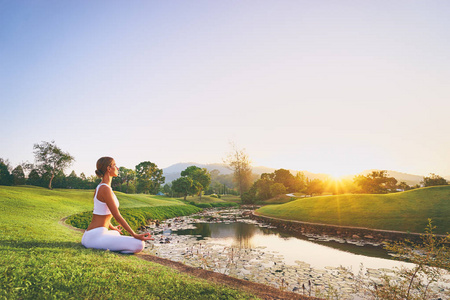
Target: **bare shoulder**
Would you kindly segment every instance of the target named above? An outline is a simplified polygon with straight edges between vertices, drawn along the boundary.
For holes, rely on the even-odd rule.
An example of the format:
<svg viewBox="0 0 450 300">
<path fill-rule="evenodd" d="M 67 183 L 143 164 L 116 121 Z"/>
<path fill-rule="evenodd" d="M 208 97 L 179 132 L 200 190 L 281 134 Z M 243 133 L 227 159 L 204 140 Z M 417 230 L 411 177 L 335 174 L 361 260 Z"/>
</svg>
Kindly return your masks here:
<svg viewBox="0 0 450 300">
<path fill-rule="evenodd" d="M 107 198 L 111 198 L 113 193 L 111 188 L 107 185 L 101 185 L 98 190 L 97 198 L 100 200 L 101 200 L 104 202 Z"/>
</svg>

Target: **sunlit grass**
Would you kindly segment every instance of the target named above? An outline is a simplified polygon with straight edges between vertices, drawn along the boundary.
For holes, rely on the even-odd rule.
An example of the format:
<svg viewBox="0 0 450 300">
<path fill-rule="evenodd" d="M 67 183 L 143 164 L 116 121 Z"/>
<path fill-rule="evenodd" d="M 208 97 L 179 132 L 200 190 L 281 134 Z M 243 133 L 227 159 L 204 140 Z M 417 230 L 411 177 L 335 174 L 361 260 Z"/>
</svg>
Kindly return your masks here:
<svg viewBox="0 0 450 300">
<path fill-rule="evenodd" d="M 166 267 L 139 259 L 132 255 L 122 255 L 106 251 L 86 249 L 80 244 L 82 234 L 59 224 L 61 218 L 86 211 L 91 211 L 93 191 L 77 190 L 51 190 L 33 187 L 0 187 L 0 274 L 0 299 L 160 299 L 248 299 L 252 297 L 245 293 L 182 274 Z M 122 208 L 130 208 L 169 205 L 184 205 L 178 201 L 146 195 L 126 195 L 117 193 Z"/>
<path fill-rule="evenodd" d="M 267 205 L 257 210 L 259 214 L 285 219 L 348 226 L 365 227 L 377 229 L 394 230 L 409 232 L 422 232 L 426 225 L 428 218 L 432 218 L 434 223 L 437 227 L 437 233 L 445 234 L 450 231 L 450 190 L 450 186 L 424 188 L 400 193 L 378 195 L 356 194 L 351 194 L 302 198 L 285 204 L 277 205 Z"/>
</svg>

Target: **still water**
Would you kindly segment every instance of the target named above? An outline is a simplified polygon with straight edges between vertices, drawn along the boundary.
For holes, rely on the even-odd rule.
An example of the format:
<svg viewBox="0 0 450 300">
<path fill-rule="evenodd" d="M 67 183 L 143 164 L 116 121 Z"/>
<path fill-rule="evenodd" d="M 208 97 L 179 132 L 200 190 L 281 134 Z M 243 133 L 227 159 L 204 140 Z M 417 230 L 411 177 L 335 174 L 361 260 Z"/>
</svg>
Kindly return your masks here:
<svg viewBox="0 0 450 300">
<path fill-rule="evenodd" d="M 291 234 L 282 232 L 275 228 L 268 228 L 261 224 L 246 223 L 241 220 L 236 222 L 230 222 L 194 223 L 195 229 L 189 229 L 174 231 L 173 233 L 179 235 L 187 235 L 196 236 L 200 240 L 206 238 L 209 242 L 226 246 L 249 249 L 264 248 L 264 251 L 275 253 L 283 256 L 285 264 L 295 264 L 295 261 L 301 260 L 309 264 L 315 268 L 338 267 L 343 266 L 355 270 L 359 270 L 361 264 L 368 268 L 392 268 L 407 264 L 391 259 L 387 252 L 380 246 L 367 245 L 359 246 L 352 244 L 339 242 L 331 240 L 327 241 L 319 241 L 303 236 L 294 236 Z"/>
<path fill-rule="evenodd" d="M 305 293 L 304 286 L 310 287 L 309 294 L 325 298 L 328 293 L 336 293 L 338 299 L 347 299 L 356 300 L 367 299 L 368 289 L 361 289 L 361 284 L 367 287 L 373 286 L 373 282 L 381 283 L 381 278 L 386 274 L 395 277 L 393 270 L 402 266 L 410 268 L 414 265 L 395 260 L 379 245 L 363 244 L 359 241 L 343 240 L 338 238 L 318 236 L 297 236 L 241 216 L 243 211 L 237 210 L 226 210 L 222 211 L 205 211 L 199 214 L 187 217 L 181 217 L 167 220 L 160 226 L 149 228 L 156 240 L 147 242 L 146 251 L 150 254 L 186 264 L 198 268 L 202 268 L 234 277 L 269 285 L 286 290 Z M 440 283 L 429 287 L 435 294 L 444 293 L 449 287 L 449 283 Z"/>
</svg>

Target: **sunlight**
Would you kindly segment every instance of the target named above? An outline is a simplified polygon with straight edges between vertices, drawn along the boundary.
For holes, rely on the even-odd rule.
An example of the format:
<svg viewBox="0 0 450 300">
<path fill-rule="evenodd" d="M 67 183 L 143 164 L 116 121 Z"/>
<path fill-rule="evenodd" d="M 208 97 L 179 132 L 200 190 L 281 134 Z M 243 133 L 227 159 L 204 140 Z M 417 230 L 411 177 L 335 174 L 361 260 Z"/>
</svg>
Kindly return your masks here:
<svg viewBox="0 0 450 300">
<path fill-rule="evenodd" d="M 339 181 L 343 179 L 344 177 L 348 175 L 347 173 L 336 171 L 331 171 L 333 172 L 329 172 L 329 174 L 332 180 Z"/>
</svg>

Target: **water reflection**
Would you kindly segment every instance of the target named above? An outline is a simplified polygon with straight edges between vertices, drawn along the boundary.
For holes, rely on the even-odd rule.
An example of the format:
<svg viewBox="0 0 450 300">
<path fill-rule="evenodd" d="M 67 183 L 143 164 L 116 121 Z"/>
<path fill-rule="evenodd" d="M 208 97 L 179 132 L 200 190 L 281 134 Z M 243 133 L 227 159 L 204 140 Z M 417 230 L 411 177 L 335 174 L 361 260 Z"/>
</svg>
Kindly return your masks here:
<svg viewBox="0 0 450 300">
<path fill-rule="evenodd" d="M 391 268 L 394 266 L 400 266 L 400 262 L 393 260 L 383 248 L 379 246 L 366 245 L 362 247 L 351 244 L 344 243 L 344 244 L 332 241 L 311 241 L 307 238 L 303 236 L 294 236 L 285 232 L 282 232 L 277 229 L 261 227 L 257 225 L 240 222 L 232 223 L 198 223 L 194 224 L 196 228 L 175 231 L 174 233 L 178 235 L 186 235 L 197 236 L 198 241 L 208 237 L 215 243 L 230 247 L 230 246 L 242 249 L 253 249 L 261 247 L 270 252 L 282 254 L 287 264 L 294 264 L 296 260 L 306 261 L 313 266 L 323 268 L 327 266 L 331 266 L 338 267 L 342 265 L 350 267 L 354 270 L 358 270 L 361 263 L 368 267 L 378 268 L 382 267 Z"/>
<path fill-rule="evenodd" d="M 198 241 L 207 238 L 216 239 L 224 244 L 235 247 L 248 249 L 260 246 L 265 246 L 273 242 L 282 244 L 282 240 L 288 241 L 291 239 L 297 239 L 324 246 L 355 254 L 378 258 L 393 259 L 388 254 L 386 250 L 379 246 L 367 245 L 363 247 L 345 243 L 341 243 L 334 241 L 310 241 L 307 237 L 300 235 L 295 235 L 271 228 L 259 227 L 258 225 L 239 222 L 233 223 L 198 223 L 194 224 L 196 228 L 192 229 L 179 230 L 174 233 L 181 235 L 188 235 L 197 236 Z M 263 240 L 265 236 L 266 241 Z"/>
<path fill-rule="evenodd" d="M 259 227 L 255 225 L 237 222 L 229 224 L 219 223 L 199 223 L 195 224 L 196 229 L 179 230 L 175 232 L 178 235 L 191 235 L 196 236 L 200 240 L 206 237 L 222 240 L 230 240 L 232 246 L 240 248 L 247 248 L 247 249 L 256 247 L 252 242 L 253 236 L 258 233 L 264 233 Z"/>
</svg>

